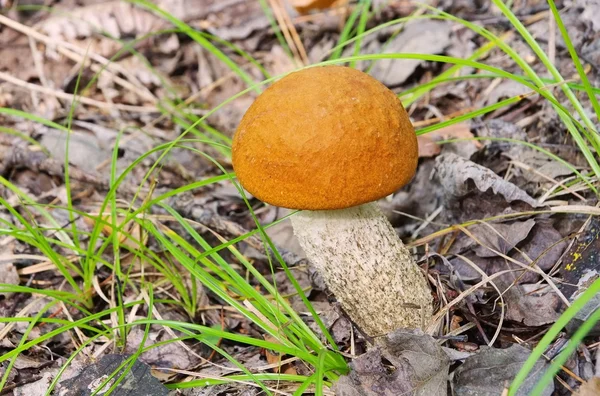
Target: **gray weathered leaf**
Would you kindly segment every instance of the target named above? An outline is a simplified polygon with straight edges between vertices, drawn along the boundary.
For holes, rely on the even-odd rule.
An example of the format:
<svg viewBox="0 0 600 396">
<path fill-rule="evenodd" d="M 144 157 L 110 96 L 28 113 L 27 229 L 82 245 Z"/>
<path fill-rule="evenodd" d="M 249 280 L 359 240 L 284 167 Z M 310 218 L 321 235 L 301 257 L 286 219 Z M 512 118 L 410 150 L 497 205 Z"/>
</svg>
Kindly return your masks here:
<svg viewBox="0 0 600 396">
<path fill-rule="evenodd" d="M 473 162 L 460 157 L 451 153 L 447 153 L 441 155 L 436 158 L 436 169 L 439 174 L 439 179 L 446 192 L 452 196 L 457 198 L 465 195 L 471 191 L 468 181 L 472 181 L 480 192 L 485 192 L 491 188 L 494 194 L 498 194 L 505 198 L 506 202 L 520 201 L 524 202 L 533 207 L 541 206 L 537 202 L 524 191 L 513 184 L 505 180 L 490 170 Z"/>
<path fill-rule="evenodd" d="M 431 336 L 426 335 L 419 331 L 398 330 L 379 340 L 377 346 L 351 363 L 352 370 L 350 374 L 341 378 L 334 386 L 334 390 L 338 396 L 356 396 L 371 395 L 394 396 L 398 395 L 427 396 L 441 396 L 447 394 L 447 388 L 449 361 L 447 355 Z M 394 369 L 390 369 L 386 361 L 392 364 Z"/>
<path fill-rule="evenodd" d="M 531 351 L 521 345 L 515 344 L 506 349 L 489 348 L 484 346 L 479 353 L 466 359 L 464 364 L 457 369 L 454 376 L 454 388 L 456 396 L 497 396 L 503 394 L 504 388 L 510 384 L 525 361 L 529 356 Z M 527 378 L 516 394 L 520 396 L 530 395 L 531 391 L 543 374 L 548 364 L 542 360 L 538 360 Z M 541 395 L 545 396 L 551 396 L 554 387 L 552 383 Z"/>
<path fill-rule="evenodd" d="M 506 319 L 522 323 L 527 326 L 541 326 L 555 322 L 560 315 L 562 306 L 561 300 L 556 293 L 548 287 L 542 288 L 536 284 L 527 284 L 512 287 L 505 292 L 504 297 L 507 306 L 506 315 Z"/>
<path fill-rule="evenodd" d="M 104 388 L 98 390 L 99 386 L 112 375 L 114 371 L 118 369 L 128 356 L 127 355 L 109 354 L 102 357 L 99 361 L 84 368 L 82 372 L 77 376 L 61 383 L 58 392 L 61 396 L 72 396 L 76 395 L 81 396 L 91 395 L 93 391 L 98 391 L 98 394 L 103 394 L 102 390 L 110 387 L 121 374 L 122 370 L 112 379 L 108 383 Z M 166 396 L 169 392 L 156 378 L 152 376 L 150 367 L 138 360 L 137 359 L 123 380 L 115 389 L 115 394 L 126 394 L 131 396 L 162 395 Z"/>
<path fill-rule="evenodd" d="M 397 35 L 382 52 L 387 54 L 394 53 L 440 54 L 450 43 L 451 25 L 441 21 L 427 20 L 419 20 L 418 23 L 408 23 L 403 32 Z M 371 74 L 376 78 L 386 84 L 392 86 L 402 84 L 415 70 L 423 62 L 419 60 L 405 60 L 381 59 L 376 62 Z"/>
<path fill-rule="evenodd" d="M 502 223 L 488 224 L 478 224 L 468 228 L 478 239 L 485 246 L 478 246 L 474 249 L 476 254 L 480 257 L 497 257 L 496 253 L 487 248 L 488 247 L 500 252 L 505 254 L 512 250 L 516 245 L 527 237 L 535 224 L 535 220 L 531 219 L 524 221 L 519 221 L 509 224 Z"/>
</svg>

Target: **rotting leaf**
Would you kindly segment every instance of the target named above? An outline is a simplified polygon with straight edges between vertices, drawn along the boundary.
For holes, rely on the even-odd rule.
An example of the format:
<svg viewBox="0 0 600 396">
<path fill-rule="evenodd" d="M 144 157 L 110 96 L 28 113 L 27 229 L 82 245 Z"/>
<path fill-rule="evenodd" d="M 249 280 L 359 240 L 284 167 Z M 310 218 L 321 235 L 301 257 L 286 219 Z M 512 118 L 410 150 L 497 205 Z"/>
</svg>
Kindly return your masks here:
<svg viewBox="0 0 600 396">
<path fill-rule="evenodd" d="M 454 389 L 456 395 L 491 396 L 502 395 L 530 354 L 530 350 L 517 343 L 506 349 L 491 348 L 484 346 L 479 353 L 466 359 L 463 365 L 454 372 Z M 521 387 L 515 395 L 522 396 L 529 395 L 535 385 L 541 377 L 549 364 L 543 360 L 538 360 Z M 554 390 L 554 385 L 552 384 L 543 391 L 542 396 L 550 396 Z"/>
<path fill-rule="evenodd" d="M 536 263 L 539 268 L 545 271 L 551 269 L 561 257 L 567 246 L 567 242 L 548 219 L 536 219 L 536 224 L 532 231 L 523 244 L 519 246 L 520 250 Z M 521 260 L 521 257 L 518 253 L 513 256 Z"/>
<path fill-rule="evenodd" d="M 197 354 L 202 354 L 202 350 L 195 353 L 190 349 L 186 349 L 182 343 L 174 342 L 169 342 L 156 347 L 149 348 L 141 355 L 140 360 L 145 364 L 162 367 L 172 367 L 182 369 L 189 369 L 195 365 L 200 359 Z M 145 338 L 145 347 L 165 341 L 170 337 L 168 333 L 151 331 L 146 338 L 144 336 L 144 330 L 139 328 L 134 328 L 128 333 L 127 340 L 127 346 L 125 350 L 126 353 L 135 353 L 140 346 L 141 343 Z"/>
<path fill-rule="evenodd" d="M 37 381 L 32 382 L 16 388 L 14 390 L 13 396 L 22 396 L 41 395 L 45 394 L 48 388 L 48 384 L 51 383 L 56 374 L 57 369 L 50 369 L 45 371 L 44 371 Z"/>
<path fill-rule="evenodd" d="M 360 395 L 384 395 L 441 396 L 447 394 L 447 387 L 449 360 L 446 354 L 431 336 L 425 334 L 418 330 L 399 330 L 377 340 L 377 346 L 355 360 L 351 364 L 352 370 L 348 376 L 343 376 L 334 386 L 334 390 L 337 395 L 349 396 Z"/>
<path fill-rule="evenodd" d="M 560 258 L 566 246 L 566 242 L 562 240 L 562 236 L 547 219 L 536 219 L 537 224 L 530 228 L 534 224 L 532 219 L 521 223 L 513 229 L 509 226 L 499 231 L 507 239 L 494 241 L 490 238 L 497 235 L 487 227 L 490 232 L 490 237 L 483 236 L 482 231 L 486 227 L 483 223 L 476 228 L 474 226 L 467 228 L 481 243 L 486 245 L 522 264 L 517 264 L 503 256 L 499 256 L 490 250 L 469 241 L 465 235 L 460 237 L 450 253 L 460 253 L 461 256 L 451 259 L 451 263 L 463 280 L 481 280 L 481 275 L 464 260 L 469 260 L 489 275 L 502 271 L 509 270 L 515 270 L 501 276 L 493 282 L 503 290 L 514 283 L 525 284 L 537 282 L 541 275 L 532 269 L 535 265 L 545 272 L 553 267 Z M 495 229 L 498 224 L 488 224 Z M 552 306 L 551 301 L 545 301 Z M 534 301 L 534 297 L 527 298 Z M 535 290 L 540 289 L 536 285 Z"/>
<path fill-rule="evenodd" d="M 574 172 L 563 164 L 549 157 L 545 154 L 525 146 L 519 145 L 514 145 L 505 155 L 514 160 L 522 163 L 530 168 L 523 169 L 520 167 L 515 167 L 515 173 L 524 177 L 528 182 L 549 183 L 548 178 L 552 179 L 556 179 L 557 177 L 570 175 Z"/>
</svg>

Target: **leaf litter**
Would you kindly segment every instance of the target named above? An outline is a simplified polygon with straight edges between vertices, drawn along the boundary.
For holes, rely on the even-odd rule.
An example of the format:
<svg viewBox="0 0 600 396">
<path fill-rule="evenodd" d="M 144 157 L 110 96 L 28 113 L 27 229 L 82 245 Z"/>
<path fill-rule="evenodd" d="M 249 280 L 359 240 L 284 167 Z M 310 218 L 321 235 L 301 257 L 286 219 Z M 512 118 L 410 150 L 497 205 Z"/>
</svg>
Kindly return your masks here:
<svg viewBox="0 0 600 396">
<path fill-rule="evenodd" d="M 371 347 L 340 310 L 303 255 L 285 221 L 267 231 L 342 351 L 354 353 L 351 372 L 334 386 L 339 395 L 437 394 L 502 394 L 540 336 L 596 277 L 597 222 L 582 215 L 540 214 L 558 203 L 596 205 L 596 198 L 584 188 L 559 184 L 574 180 L 572 169 L 529 147 L 496 138 L 528 141 L 561 157 L 584 173 L 587 165 L 552 109 L 533 96 L 509 107 L 420 136 L 420 166 L 412 184 L 380 203 L 400 235 L 414 246 L 421 263 L 427 263 L 439 307 L 446 316 L 431 335 L 398 330 Z M 126 53 L 114 60 L 82 94 L 103 104 L 99 107 L 84 103 L 76 107 L 67 160 L 65 133 L 2 113 L 0 123 L 34 140 L 38 145 L 4 133 L 0 140 L 0 169 L 2 176 L 43 204 L 68 205 L 63 168 L 68 162 L 74 207 L 87 214 L 96 213 L 110 186 L 110 161 L 117 136 L 122 133 L 116 166 L 118 174 L 147 151 L 176 137 L 198 116 L 247 87 L 215 56 L 181 34 L 165 32 L 134 44 L 140 57 Z M 0 59 L 0 71 L 17 79 L 0 86 L 0 104 L 64 123 L 71 102 L 57 93 L 73 94 L 81 65 L 85 85 L 102 64 L 82 62 L 89 57 L 113 57 L 122 46 L 108 35 L 127 41 L 172 26 L 146 9 L 115 1 L 50 1 L 60 12 L 10 10 L 13 23 L 0 29 L 0 46 L 10 49 Z M 155 3 L 198 30 L 213 34 L 249 52 L 275 76 L 296 67 L 273 32 L 258 2 L 203 0 L 201 6 L 180 0 Z M 256 227 L 236 189 L 226 181 L 171 197 L 167 202 L 211 243 L 241 237 Z M 364 37 L 361 53 L 415 53 L 469 56 L 484 42 L 474 34 L 441 20 L 418 20 Z M 200 142 L 186 142 L 187 149 L 177 147 L 142 188 L 138 188 L 158 154 L 140 162 L 117 193 L 121 203 L 143 204 L 146 193 L 160 194 L 219 173 L 213 163 L 188 149 L 210 152 L 229 170 L 228 156 Z M 512 81 L 469 80 L 441 85 L 408 108 L 417 129 L 527 91 Z M 136 362 L 142 384 L 166 391 L 154 377 L 166 383 L 196 378 L 188 374 L 224 376 L 237 368 L 205 347 L 182 342 L 162 345 L 142 354 Z M 37 394 L 56 374 L 58 368 L 77 346 L 76 338 L 64 333 L 20 356 L 8 378 L 15 394 Z M 56 289 L 65 287 L 55 269 L 40 259 L 39 249 L 5 235 L 0 240 L 4 283 Z M 188 278 L 183 281 L 190 290 L 197 287 L 195 314 L 156 304 L 164 319 L 191 322 L 262 337 L 256 325 L 222 306 L 222 300 Z M 323 59 L 337 43 L 342 19 L 353 7 L 340 0 L 333 9 L 300 15 L 287 8 L 311 59 Z M 598 3 L 590 0 L 562 12 L 575 46 L 588 66 L 591 83 L 598 82 L 599 30 L 593 12 Z M 359 68 L 372 66 L 372 74 L 399 92 L 430 81 L 448 66 L 422 60 L 384 60 L 358 63 Z M 283 271 L 268 264 L 272 253 L 255 235 L 235 246 L 288 300 L 316 334 L 323 336 Z M 126 355 L 112 354 L 102 341 L 85 350 L 63 376 L 60 390 L 75 391 L 110 373 Z M 220 346 L 255 373 L 274 373 L 284 356 L 227 341 Z M 496 31 L 510 30 L 494 8 L 468 1 L 439 3 L 440 7 Z M 254 96 L 248 95 L 232 102 L 197 129 L 198 136 L 214 128 L 229 138 Z M 597 386 L 595 379 L 576 368 L 598 360 L 582 352 L 572 356 L 569 365 L 585 382 L 578 381 L 563 372 L 546 394 L 567 394 L 565 384 L 585 395 Z M 548 10 L 526 1 L 514 9 L 546 48 L 550 48 Z M 2 293 L 0 304 L 2 316 L 35 315 L 49 300 Z M 123 246 L 121 262 L 155 282 L 160 298 L 178 298 L 177 291 L 127 250 L 137 245 Z M 155 324 L 146 339 L 140 327 L 129 331 L 126 353 L 176 337 Z M 184 394 L 257 394 L 255 387 L 244 384 L 225 384 L 180 392 Z M 0 195 L 37 224 L 49 226 L 46 219 L 11 190 L 1 186 Z M 600 305 L 594 298 L 547 351 L 549 357 Z M 383 4 L 369 24 L 380 23 L 417 11 L 413 5 Z M 187 238 L 190 234 L 161 208 L 153 207 L 147 220 Z M 5 352 L 16 346 L 27 329 L 26 322 L 1 328 L 0 346 Z M 260 221 L 267 224 L 287 215 L 248 196 Z M 161 116 L 155 106 L 167 99 L 189 104 L 181 118 Z M 516 34 L 506 40 L 539 73 L 544 69 Z M 151 237 L 141 245 L 182 273 L 186 271 Z M 258 82 L 265 76 L 236 51 L 219 47 Z M 569 77 L 575 73 L 559 35 L 555 44 L 557 65 Z M 507 57 L 493 49 L 484 59 L 487 64 L 520 73 Z M 110 296 L 111 271 L 98 267 L 98 291 Z M 519 394 L 525 394 L 549 364 L 540 360 Z M 48 315 L 71 321 L 82 317 L 63 306 L 49 310 Z M 71 228 L 68 212 L 57 207 L 51 210 L 61 227 Z M 286 373 L 312 374 L 296 360 L 285 364 Z M 30 338 L 46 334 L 57 326 L 46 323 L 33 329 Z M 244 274 L 236 255 L 222 250 L 222 256 Z M 0 217 L 7 225 L 17 224 L 13 215 L 4 209 Z M 94 223 L 76 219 L 75 226 L 88 233 Z M 138 106 L 145 111 L 124 111 L 116 105 Z M 127 288 L 123 297 L 132 302 L 137 294 Z M 29 84 L 44 88 L 44 94 L 32 92 Z M 102 257 L 110 263 L 114 259 L 109 248 Z M 144 308 L 131 318 L 144 319 Z M 469 67 L 454 75 L 474 73 Z M 585 110 L 592 106 L 581 97 Z M 354 54 L 351 45 L 344 54 Z"/>
</svg>

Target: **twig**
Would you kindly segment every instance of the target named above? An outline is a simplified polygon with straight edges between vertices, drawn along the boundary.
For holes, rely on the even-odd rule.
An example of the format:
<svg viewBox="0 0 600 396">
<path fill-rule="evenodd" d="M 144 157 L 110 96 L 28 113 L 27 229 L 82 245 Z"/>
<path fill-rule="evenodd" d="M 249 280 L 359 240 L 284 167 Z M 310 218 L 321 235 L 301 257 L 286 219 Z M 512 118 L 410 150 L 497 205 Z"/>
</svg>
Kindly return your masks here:
<svg viewBox="0 0 600 396">
<path fill-rule="evenodd" d="M 0 79 L 29 90 L 39 92 L 44 94 L 71 101 L 78 101 L 84 104 L 109 110 L 117 110 L 142 113 L 156 113 L 160 111 L 155 107 L 125 105 L 121 104 L 112 104 L 96 100 L 81 96 L 77 96 L 35 84 L 24 81 L 10 75 L 4 72 L 0 72 Z"/>
<path fill-rule="evenodd" d="M 64 178 L 64 163 L 53 158 L 49 158 L 43 152 L 33 151 L 17 147 L 15 147 L 11 150 L 11 154 L 6 158 L 0 158 L 0 174 L 4 174 L 11 169 L 20 168 L 26 168 L 36 172 L 44 172 L 52 176 Z M 92 185 L 99 189 L 106 190 L 110 189 L 110 183 L 106 180 L 102 180 L 99 176 L 88 173 L 74 166 L 70 166 L 69 171 L 69 177 L 73 180 Z M 119 188 L 120 192 L 132 193 L 137 191 L 137 187 L 124 183 Z"/>
<path fill-rule="evenodd" d="M 58 52 L 72 60 L 79 63 L 83 62 L 87 59 L 93 60 L 105 67 L 104 71 L 108 72 L 114 80 L 117 83 L 127 90 L 135 92 L 141 97 L 154 103 L 158 101 L 156 97 L 132 74 L 125 68 L 118 64 L 114 63 L 98 54 L 85 50 L 73 44 L 57 38 L 52 38 L 41 33 L 31 28 L 0 14 L 0 23 L 13 29 L 36 40 L 44 43 L 49 47 L 56 48 Z M 96 73 L 100 72 L 103 68 L 93 64 L 89 67 Z M 128 81 L 121 78 L 115 74 L 121 74 L 127 77 Z"/>
</svg>

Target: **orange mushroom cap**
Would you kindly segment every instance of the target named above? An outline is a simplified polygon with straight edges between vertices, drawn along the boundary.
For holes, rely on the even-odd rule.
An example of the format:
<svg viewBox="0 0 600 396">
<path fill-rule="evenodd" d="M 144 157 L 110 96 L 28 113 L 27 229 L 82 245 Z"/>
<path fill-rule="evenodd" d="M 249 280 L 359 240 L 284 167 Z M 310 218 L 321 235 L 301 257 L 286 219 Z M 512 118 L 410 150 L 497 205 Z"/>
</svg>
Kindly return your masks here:
<svg viewBox="0 0 600 396">
<path fill-rule="evenodd" d="M 269 204 L 292 209 L 319 210 L 342 209 L 377 200 L 394 192 L 409 182 L 417 169 L 418 149 L 416 136 L 407 114 L 397 96 L 381 83 L 365 73 L 348 67 L 326 66 L 305 69 L 288 75 L 276 82 L 259 96 L 250 107 L 239 124 L 233 140 L 232 153 L 233 166 L 238 179 L 244 188 L 256 197 Z"/>
</svg>

